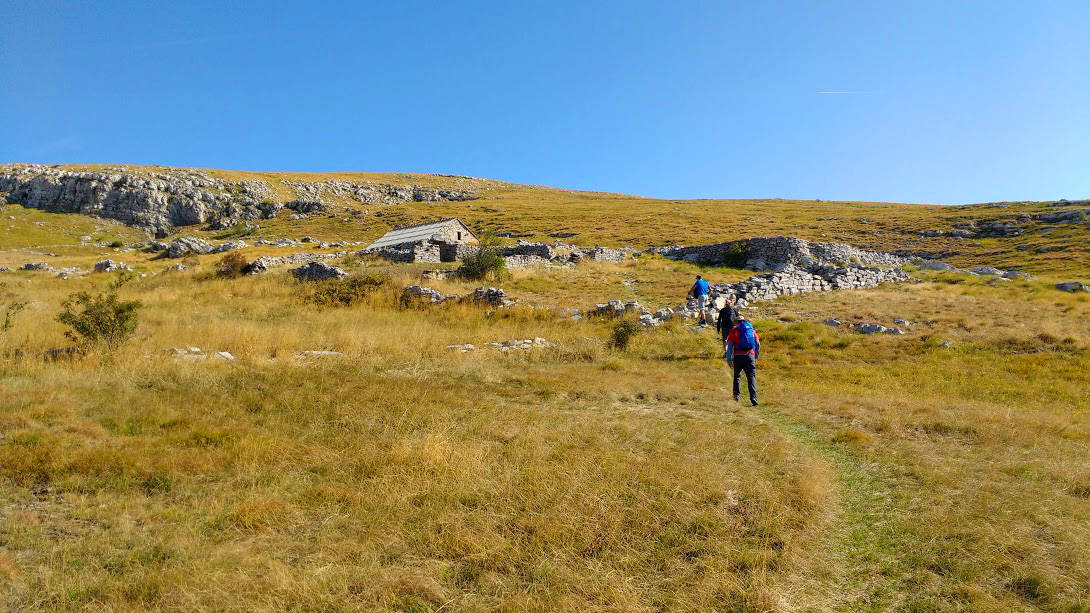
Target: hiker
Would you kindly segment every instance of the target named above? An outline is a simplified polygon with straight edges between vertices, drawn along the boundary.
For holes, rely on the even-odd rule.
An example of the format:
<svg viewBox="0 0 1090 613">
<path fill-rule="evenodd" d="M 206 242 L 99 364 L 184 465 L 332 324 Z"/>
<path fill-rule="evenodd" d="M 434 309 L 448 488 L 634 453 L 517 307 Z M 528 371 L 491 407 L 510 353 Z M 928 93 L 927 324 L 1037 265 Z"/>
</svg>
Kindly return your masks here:
<svg viewBox="0 0 1090 613">
<path fill-rule="evenodd" d="M 724 306 L 720 309 L 717 317 L 716 326 L 717 332 L 721 335 L 724 351 L 724 358 L 726 358 L 727 340 L 730 332 L 734 325 L 735 320 L 737 316 L 737 312 L 733 308 L 731 300 L 729 298 L 725 300 Z"/>
<path fill-rule="evenodd" d="M 705 311 L 707 303 L 707 299 L 710 292 L 710 286 L 708 282 L 702 279 L 701 275 L 696 275 L 696 280 L 689 292 L 689 297 L 695 298 L 697 302 L 697 307 L 700 313 L 700 325 L 707 326 L 707 316 Z"/>
<path fill-rule="evenodd" d="M 752 325 L 739 313 L 736 318 L 735 326 L 728 335 L 725 356 L 729 366 L 733 367 L 733 397 L 736 402 L 740 400 L 740 375 L 744 371 L 747 379 L 749 395 L 753 406 L 759 406 L 756 388 L 756 373 L 755 368 L 760 352 L 760 343 L 759 338 Z"/>
</svg>

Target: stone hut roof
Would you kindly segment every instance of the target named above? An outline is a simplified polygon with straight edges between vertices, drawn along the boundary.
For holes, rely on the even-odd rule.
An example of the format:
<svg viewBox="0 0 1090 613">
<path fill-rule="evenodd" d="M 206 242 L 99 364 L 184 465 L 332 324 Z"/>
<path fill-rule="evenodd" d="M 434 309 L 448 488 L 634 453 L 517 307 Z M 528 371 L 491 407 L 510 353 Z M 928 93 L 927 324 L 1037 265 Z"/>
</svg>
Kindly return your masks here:
<svg viewBox="0 0 1090 613">
<path fill-rule="evenodd" d="M 367 247 L 367 250 L 421 242 L 429 240 L 445 226 L 454 223 L 460 225 L 470 236 L 477 237 L 463 222 L 456 218 L 448 218 L 440 220 L 411 226 L 402 227 L 392 230 Z"/>
</svg>

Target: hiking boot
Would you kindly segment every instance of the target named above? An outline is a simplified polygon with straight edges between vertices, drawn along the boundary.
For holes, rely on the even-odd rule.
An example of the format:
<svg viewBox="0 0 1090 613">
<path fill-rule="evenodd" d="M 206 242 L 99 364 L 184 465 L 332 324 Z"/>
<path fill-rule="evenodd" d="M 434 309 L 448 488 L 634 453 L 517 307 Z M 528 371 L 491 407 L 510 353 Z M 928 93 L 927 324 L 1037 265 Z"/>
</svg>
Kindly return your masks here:
<svg viewBox="0 0 1090 613">
<path fill-rule="evenodd" d="M 755 406 L 753 407 L 759 406 L 759 402 L 757 400 L 753 400 L 752 402 L 752 406 Z"/>
<path fill-rule="evenodd" d="M 738 402 L 740 401 L 740 397 L 738 396 L 736 396 L 732 399 L 736 402 Z"/>
</svg>

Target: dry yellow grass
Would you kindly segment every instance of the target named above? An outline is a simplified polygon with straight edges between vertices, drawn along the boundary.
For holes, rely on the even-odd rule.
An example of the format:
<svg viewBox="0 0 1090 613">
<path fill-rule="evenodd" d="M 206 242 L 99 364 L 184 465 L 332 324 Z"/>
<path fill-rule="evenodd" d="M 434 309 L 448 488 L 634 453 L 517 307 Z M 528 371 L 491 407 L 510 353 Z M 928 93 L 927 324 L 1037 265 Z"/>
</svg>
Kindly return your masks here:
<svg viewBox="0 0 1090 613">
<path fill-rule="evenodd" d="M 1060 276 L 988 286 L 982 279 L 920 273 L 923 283 L 785 298 L 751 311 L 765 347 L 759 370 L 764 407 L 733 405 L 717 341 L 677 323 L 637 335 L 627 351 L 608 350 L 609 323 L 559 321 L 547 308 L 635 298 L 651 308 L 679 303 L 696 271 L 716 281 L 735 281 L 748 273 L 648 258 L 619 265 L 590 264 L 567 270 L 516 271 L 501 286 L 521 302 L 541 306 L 490 314 L 479 307 L 403 308 L 391 288 L 349 308 L 316 308 L 302 299 L 309 290 L 279 271 L 258 278 L 218 279 L 209 274 L 218 256 L 201 256 L 194 271 L 159 274 L 170 262 L 139 252 L 76 245 L 87 220 L 8 207 L 16 217 L 0 266 L 40 260 L 85 268 L 108 256 L 148 274 L 122 290 L 145 303 L 136 336 L 117 353 L 56 362 L 42 360 L 43 351 L 66 344 L 54 314 L 70 292 L 103 287 L 108 274 L 64 280 L 36 272 L 0 273 L 0 300 L 26 300 L 0 361 L 0 605 L 7 609 L 708 610 L 1088 610 L 1090 587 L 1090 296 L 1063 294 L 1051 286 Z M 586 240 L 613 243 L 676 231 L 658 222 L 652 201 L 517 187 L 506 223 L 544 228 L 566 210 Z M 445 346 L 541 336 L 557 345 L 524 353 L 451 353 Z M 917 322 L 904 337 L 866 337 L 820 324 L 829 317 L 891 325 L 895 317 Z M 390 274 L 395 285 L 416 282 L 419 267 L 354 262 L 352 272 Z M 177 361 L 166 350 L 191 346 L 234 353 L 235 361 Z M 679 204 L 709 216 L 707 235 L 736 231 L 734 221 L 711 215 L 716 203 Z M 1016 258 L 1058 276 L 1070 270 L 1043 257 L 1005 251 L 993 259 Z M 828 204 L 768 203 L 800 223 Z M 652 228 L 607 222 L 621 201 Z M 903 212 L 875 205 L 853 215 L 892 220 Z M 463 294 L 474 285 L 452 280 L 428 285 Z M 342 358 L 299 358 L 303 350 L 340 350 Z M 250 248 L 244 256 L 296 251 Z"/>
</svg>

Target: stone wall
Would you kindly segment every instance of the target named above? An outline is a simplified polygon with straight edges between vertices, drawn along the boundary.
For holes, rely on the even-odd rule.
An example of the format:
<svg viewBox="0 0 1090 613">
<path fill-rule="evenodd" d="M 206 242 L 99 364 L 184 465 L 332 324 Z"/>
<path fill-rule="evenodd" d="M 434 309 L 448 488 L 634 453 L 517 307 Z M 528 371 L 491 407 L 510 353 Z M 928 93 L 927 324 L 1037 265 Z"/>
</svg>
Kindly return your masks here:
<svg viewBox="0 0 1090 613">
<path fill-rule="evenodd" d="M 738 266 L 753 270 L 766 271 L 784 270 L 788 265 L 806 269 L 822 265 L 878 267 L 899 267 L 908 262 L 906 258 L 887 253 L 866 251 L 847 244 L 827 242 L 813 242 L 791 237 L 774 237 L 745 239 L 708 245 L 684 247 L 678 246 L 653 249 L 651 251 L 670 259 L 684 260 L 707 265 Z"/>
</svg>

